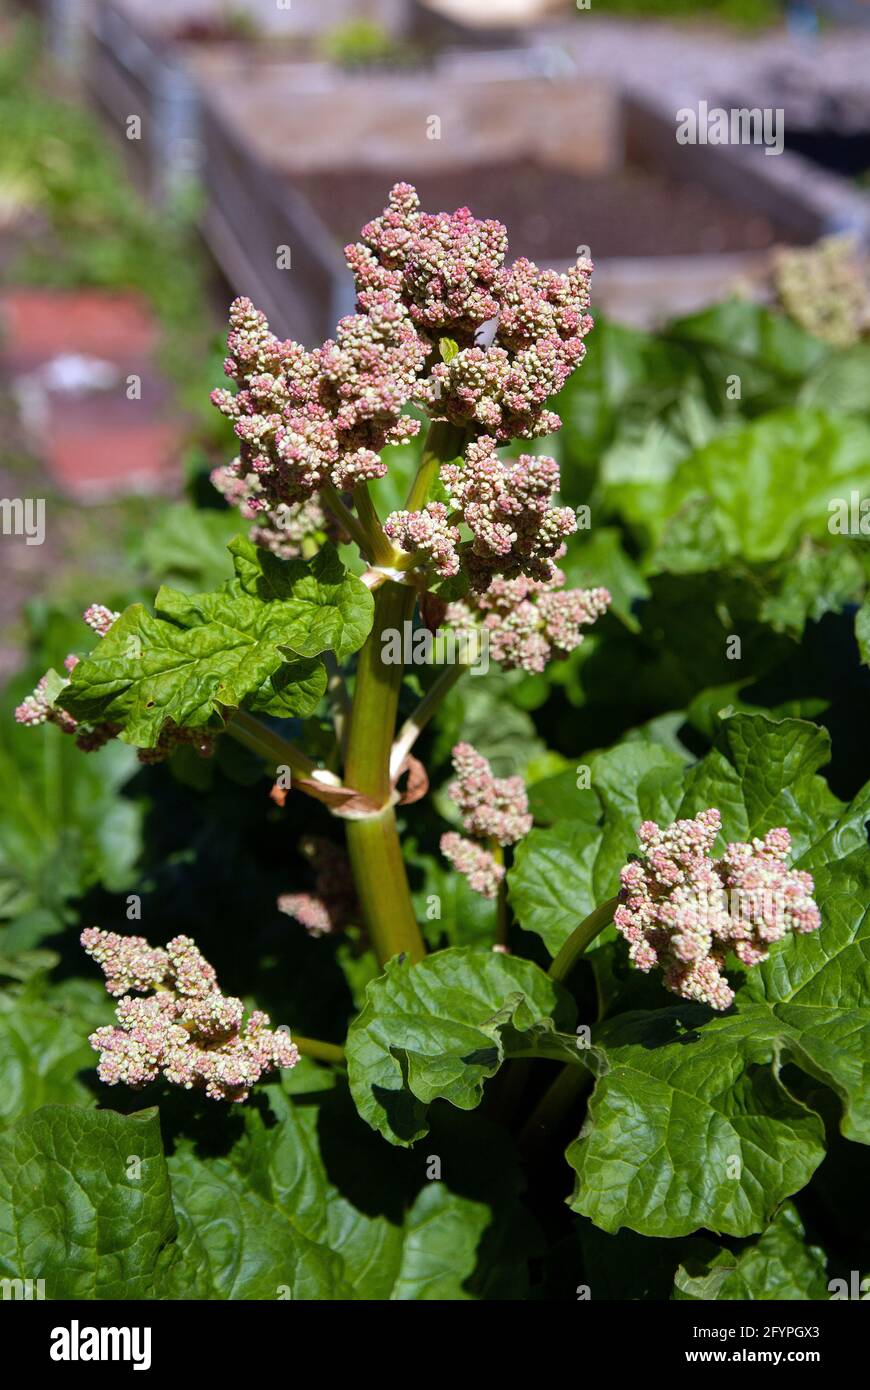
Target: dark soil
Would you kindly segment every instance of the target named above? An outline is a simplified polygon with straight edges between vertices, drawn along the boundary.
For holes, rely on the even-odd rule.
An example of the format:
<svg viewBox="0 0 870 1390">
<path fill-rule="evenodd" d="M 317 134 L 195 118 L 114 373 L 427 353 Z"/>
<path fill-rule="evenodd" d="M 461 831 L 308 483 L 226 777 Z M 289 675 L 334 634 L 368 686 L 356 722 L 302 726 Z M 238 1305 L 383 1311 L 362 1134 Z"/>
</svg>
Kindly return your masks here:
<svg viewBox="0 0 870 1390">
<path fill-rule="evenodd" d="M 498 218 L 509 228 L 511 257 L 523 255 L 542 261 L 573 258 L 580 244 L 590 247 L 593 258 L 706 254 L 762 250 L 789 237 L 764 216 L 739 210 L 696 183 L 679 184 L 631 167 L 606 176 L 581 176 L 569 170 L 524 161 L 421 174 L 417 179 L 406 170 L 342 170 L 293 177 L 293 186 L 308 198 L 322 219 L 342 243 L 356 239 L 360 227 L 381 210 L 391 184 L 409 176 L 419 190 L 424 208 L 434 211 L 468 205 L 477 216 Z"/>
</svg>

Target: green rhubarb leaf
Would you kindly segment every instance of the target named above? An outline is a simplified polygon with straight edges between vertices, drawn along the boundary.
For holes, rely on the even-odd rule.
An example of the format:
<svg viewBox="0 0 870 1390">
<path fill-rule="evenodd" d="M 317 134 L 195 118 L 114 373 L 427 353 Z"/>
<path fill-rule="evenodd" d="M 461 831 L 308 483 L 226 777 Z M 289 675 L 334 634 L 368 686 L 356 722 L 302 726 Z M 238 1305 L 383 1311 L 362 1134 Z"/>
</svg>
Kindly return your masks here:
<svg viewBox="0 0 870 1390">
<path fill-rule="evenodd" d="M 734 298 L 669 324 L 666 336 L 687 346 L 720 383 L 735 371 L 741 378 L 742 393 L 751 391 L 754 396 L 768 393 L 775 384 L 786 387 L 792 394 L 796 385 L 813 372 L 832 354 L 829 346 L 801 328 L 786 316 L 745 299 Z"/>
<path fill-rule="evenodd" d="M 98 882 L 112 893 L 132 888 L 142 840 L 143 803 L 118 793 L 138 768 L 133 751 L 115 742 L 86 757 L 55 726 L 45 726 L 35 738 L 32 732 L 7 720 L 0 728 L 0 780 L 3 786 L 3 812 L 0 816 L 0 919 L 17 919 L 14 926 L 4 928 L 5 949 L 12 949 L 11 933 L 18 937 L 24 928 L 24 914 L 40 913 L 45 923 L 38 935 L 48 935 L 74 917 L 73 902 Z"/>
<path fill-rule="evenodd" d="M 225 1158 L 201 1158 L 187 1147 L 169 1160 L 179 1227 L 180 1261 L 172 1267 L 162 1287 L 163 1296 L 220 1299 L 392 1300 L 465 1299 L 464 1283 L 475 1269 L 479 1241 L 492 1216 L 486 1205 L 452 1193 L 442 1181 L 425 1182 L 414 1196 L 408 1188 L 410 1173 L 387 1163 L 370 1149 L 376 1142 L 342 1098 L 332 1097 L 320 1106 L 295 1104 L 274 1085 L 266 1088 L 274 1115 L 268 1125 L 254 1109 L 245 1114 L 245 1134 Z M 332 1148 L 367 1159 L 366 1172 L 381 1176 L 367 1183 L 363 1202 L 350 1195 L 359 1171 L 352 1162 L 339 1167 L 339 1186 L 328 1171 L 324 1150 Z"/>
<path fill-rule="evenodd" d="M 235 509 L 224 510 L 199 508 L 189 503 L 179 503 L 161 510 L 142 539 L 143 558 L 150 574 L 187 592 L 215 588 L 232 573 L 232 561 L 227 552 L 229 543 L 239 532 L 239 516 Z"/>
<path fill-rule="evenodd" d="M 87 1041 L 88 1033 L 100 1022 L 106 1021 L 105 992 L 93 982 L 76 981 L 78 1000 L 67 996 L 57 986 L 42 998 L 11 988 L 0 991 L 0 1127 L 46 1104 L 93 1105 L 93 1093 L 78 1075 L 94 1068 L 95 1056 Z"/>
<path fill-rule="evenodd" d="M 651 565 L 684 574 L 704 572 L 734 560 L 762 566 L 790 555 L 807 536 L 829 541 L 830 499 L 836 497 L 847 498 L 864 483 L 870 444 L 870 427 L 864 419 L 809 409 L 781 409 L 719 435 L 676 459 L 668 470 L 648 468 L 617 474 L 611 459 L 605 476 L 607 503 L 617 507 L 657 553 Z"/>
<path fill-rule="evenodd" d="M 787 826 L 792 836 L 792 860 L 800 867 L 812 870 L 835 856 L 842 856 L 866 842 L 865 826 L 870 817 L 870 784 L 847 807 L 833 794 L 817 770 L 830 760 L 830 737 L 825 729 L 799 718 L 775 721 L 764 716 L 740 713 L 723 720 L 715 748 L 687 774 L 684 793 L 678 809 L 679 817 L 692 817 L 704 808 L 718 807 L 723 817 L 722 843 L 735 839 L 748 840 L 776 826 Z"/>
<path fill-rule="evenodd" d="M 646 419 L 677 392 L 694 366 L 690 358 L 657 336 L 601 318 L 597 319 L 595 352 L 590 352 L 581 373 L 575 373 L 553 404 L 565 424 L 555 442 L 564 454 L 562 491 L 579 501 L 588 495 L 588 482 L 601 457 L 626 420 Z"/>
<path fill-rule="evenodd" d="M 233 1141 L 216 1157 L 183 1139 L 170 1159 L 164 1159 L 156 1109 L 129 1116 L 48 1104 L 0 1134 L 0 1277 L 45 1280 L 45 1298 L 276 1300 L 463 1300 L 477 1295 L 468 1286 L 473 1274 L 487 1284 L 493 1273 L 478 1247 L 494 1218 L 502 1237 L 517 1226 L 516 1176 L 501 1170 L 482 1201 L 477 1194 L 486 1180 L 462 1159 L 451 1136 L 439 1136 L 438 1149 L 450 1169 L 460 1169 L 475 1195 L 455 1192 L 421 1160 L 385 1147 L 359 1118 L 344 1090 L 294 1102 L 277 1084 L 261 1087 L 261 1106 L 248 1105 L 226 1133 Z M 522 1255 L 511 1277 L 521 1278 Z"/>
<path fill-rule="evenodd" d="M 310 1238 L 239 1174 L 231 1159 L 200 1160 L 187 1150 L 172 1157 L 171 1163 L 173 1197 L 178 1221 L 181 1262 L 173 1267 L 161 1291 L 164 1297 L 233 1300 L 299 1299 L 309 1301 L 342 1300 L 351 1297 L 351 1288 L 345 1280 L 342 1259 L 325 1245 Z"/>
<path fill-rule="evenodd" d="M 813 870 L 822 925 L 818 932 L 805 937 L 791 936 L 772 951 L 769 960 L 747 974 L 746 984 L 738 995 L 737 1006 L 761 1028 L 776 1028 L 791 1061 L 836 1092 L 842 1107 L 841 1131 L 847 1138 L 870 1144 L 870 852 L 865 846 Z"/>
<path fill-rule="evenodd" d="M 827 612 L 841 612 L 844 606 L 860 597 L 866 586 L 866 577 L 856 548 L 851 550 L 841 543 L 831 551 L 808 545 L 802 548 L 795 557 L 785 564 L 780 574 L 777 591 L 764 600 L 759 615 L 777 631 L 786 631 L 799 639 L 808 620 L 818 622 Z"/>
<path fill-rule="evenodd" d="M 820 1117 L 793 1098 L 780 1080 L 781 1040 L 775 1023 L 759 1014 L 711 1018 L 706 1007 L 682 1006 L 623 1016 L 595 1032 L 588 1059 L 599 1075 L 582 1132 L 565 1154 L 577 1177 L 571 1206 L 610 1233 L 624 1226 L 646 1236 L 683 1236 L 702 1228 L 742 1237 L 764 1229 L 783 1200 L 806 1184 L 824 1156 L 824 1127 Z"/>
<path fill-rule="evenodd" d="M 870 379 L 870 344 L 864 343 L 831 353 L 807 378 L 801 387 L 797 399 L 801 405 L 816 406 L 845 413 L 867 414 L 869 405 L 867 384 Z"/>
<path fill-rule="evenodd" d="M 596 894 L 593 886 L 597 861 L 603 838 L 600 828 L 578 821 L 564 821 L 549 829 L 533 829 L 516 848 L 513 865 L 508 874 L 510 904 L 516 919 L 523 928 L 540 936 L 552 956 L 556 955 L 573 930 L 596 906 Z"/>
<path fill-rule="evenodd" d="M 0 1136 L 0 1271 L 5 1278 L 44 1280 L 47 1300 L 140 1299 L 149 1297 L 153 1282 L 174 1255 L 175 1221 L 156 1108 L 128 1116 L 52 1104 L 24 1117 Z"/>
<path fill-rule="evenodd" d="M 284 645 L 301 656 L 311 657 L 328 650 L 334 651 L 339 661 L 344 661 L 362 646 L 372 626 L 374 606 L 371 592 L 358 578 L 347 571 L 332 544 L 326 544 L 312 560 L 283 561 L 270 552 L 258 549 L 248 539 L 237 537 L 229 545 L 243 591 L 269 605 L 279 604 Z"/>
<path fill-rule="evenodd" d="M 572 930 L 593 908 L 619 891 L 619 869 L 637 849 L 636 829 L 645 818 L 664 824 L 714 806 L 723 813 L 722 841 L 752 838 L 775 826 L 787 826 L 792 834 L 795 864 L 810 871 L 866 842 L 865 826 L 870 818 L 870 783 L 846 806 L 832 793 L 818 771 L 831 757 L 828 731 L 808 721 L 793 719 L 776 721 L 759 714 L 738 713 L 721 721 L 716 745 L 703 760 L 687 769 L 683 754 L 664 745 L 629 739 L 607 752 L 588 758 L 588 785 L 577 790 L 575 772 L 554 777 L 548 798 L 540 796 L 546 819 L 558 812 L 557 824 L 532 831 L 517 848 L 508 878 L 511 905 L 521 926 L 540 935 L 554 956 Z"/>
<path fill-rule="evenodd" d="M 685 1005 L 636 1011 L 595 1029 L 587 1060 L 598 1076 L 583 1132 L 567 1152 L 577 1176 L 574 1207 L 608 1232 L 626 1226 L 643 1235 L 680 1236 L 704 1227 L 742 1237 L 763 1229 L 783 1200 L 805 1184 L 823 1156 L 821 1119 L 791 1095 L 780 1078 L 787 1063 L 831 1089 L 840 1101 L 844 1136 L 870 1143 L 870 851 L 867 846 L 870 785 L 844 805 L 817 772 L 830 758 L 828 732 L 806 721 L 738 713 L 722 721 L 716 746 L 687 772 L 678 753 L 649 758 L 649 746 L 632 742 L 590 760 L 591 784 L 577 818 L 531 834 L 518 850 L 511 876 L 511 900 L 522 925 L 538 930 L 553 951 L 590 904 L 616 892 L 619 868 L 635 848 L 634 831 L 647 816 L 664 824 L 714 806 L 723 814 L 722 842 L 751 839 L 780 824 L 793 834 L 793 863 L 813 873 L 823 926 L 810 936 L 791 936 L 773 946 L 769 960 L 755 970 L 731 972 L 738 987 L 735 1005 L 726 1015 Z M 621 996 L 648 1005 L 655 982 L 632 973 L 626 985 L 622 942 L 603 943 L 591 958 L 611 1012 Z M 590 824 L 588 797 L 593 791 L 600 807 L 599 825 Z"/>
<path fill-rule="evenodd" d="M 357 1108 L 365 1120 L 394 1144 L 409 1145 L 427 1133 L 426 1107 L 440 1098 L 463 1110 L 473 1109 L 481 1100 L 484 1081 L 496 1073 L 506 1056 L 536 1051 L 577 1061 L 576 1040 L 556 1031 L 572 1027 L 573 1007 L 568 996 L 533 963 L 514 956 L 450 947 L 414 965 L 397 959 L 388 964 L 384 975 L 367 986 L 365 1006 L 349 1029 L 347 1048 L 349 1085 Z"/>
<path fill-rule="evenodd" d="M 442 1183 L 432 1182 L 419 1193 L 408 1215 L 403 1235 L 401 1259 L 388 1297 L 398 1300 L 458 1300 L 469 1297 L 462 1291 L 462 1280 L 473 1272 L 477 1246 L 489 1221 L 487 1207 L 452 1194 Z"/>
<path fill-rule="evenodd" d="M 78 664 L 61 699 L 65 708 L 79 720 L 116 722 L 122 728 L 121 738 L 140 746 L 154 747 L 167 720 L 185 727 L 218 727 L 226 710 L 244 707 L 271 714 L 304 717 L 312 713 L 326 689 L 326 670 L 318 655 L 329 648 L 342 660 L 361 645 L 371 625 L 372 598 L 363 584 L 345 571 L 331 545 L 311 561 L 285 562 L 238 537 L 231 545 L 238 575 L 215 592 L 190 596 L 165 587 L 158 592 L 153 616 L 139 604 L 126 609 L 88 658 Z"/>
<path fill-rule="evenodd" d="M 758 1238 L 735 1253 L 726 1249 L 711 1250 L 684 1261 L 678 1268 L 674 1281 L 676 1299 L 717 1300 L 761 1300 L 810 1301 L 828 1298 L 825 1254 L 819 1247 L 807 1244 L 805 1231 L 797 1211 L 791 1203 L 784 1203 L 770 1226 Z"/>
<path fill-rule="evenodd" d="M 578 1174 L 573 1205 L 608 1232 L 625 1225 L 646 1235 L 686 1234 L 702 1227 L 738 1236 L 761 1230 L 782 1200 L 805 1185 L 823 1155 L 823 1121 L 791 1096 L 780 1079 L 781 1068 L 790 1063 L 830 1088 L 840 1100 L 844 1136 L 870 1143 L 870 853 L 864 845 L 814 871 L 822 927 L 810 936 L 792 936 L 772 948 L 769 960 L 747 974 L 732 1011 L 722 1016 L 688 1006 L 623 1016 L 594 1034 L 588 1060 L 600 1073 L 583 1130 L 566 1155 Z"/>
<path fill-rule="evenodd" d="M 787 554 L 805 534 L 828 538 L 829 502 L 832 496 L 847 496 L 865 480 L 870 449 L 870 427 L 862 420 L 828 415 L 818 410 L 784 410 L 718 439 L 685 460 L 661 498 L 663 526 L 693 498 L 703 497 L 715 517 L 725 553 L 755 563 L 774 561 Z M 789 497 L 789 506 L 783 507 L 783 496 Z"/>
<path fill-rule="evenodd" d="M 145 748 L 155 746 L 167 721 L 193 728 L 212 726 L 220 709 L 239 707 L 246 698 L 256 694 L 285 661 L 276 639 L 281 633 L 269 628 L 269 611 L 251 600 L 241 605 L 236 595 L 210 596 L 209 618 L 195 623 L 192 602 L 163 588 L 157 598 L 166 617 L 151 615 L 142 605 L 133 605 L 122 614 L 92 654 L 74 669 L 73 678 L 62 698 L 63 706 L 78 719 L 93 722 L 109 721 L 121 725 L 123 740 Z M 310 680 L 316 664 L 303 666 L 305 678 Z M 187 626 L 168 620 L 171 613 L 184 618 Z"/>
</svg>

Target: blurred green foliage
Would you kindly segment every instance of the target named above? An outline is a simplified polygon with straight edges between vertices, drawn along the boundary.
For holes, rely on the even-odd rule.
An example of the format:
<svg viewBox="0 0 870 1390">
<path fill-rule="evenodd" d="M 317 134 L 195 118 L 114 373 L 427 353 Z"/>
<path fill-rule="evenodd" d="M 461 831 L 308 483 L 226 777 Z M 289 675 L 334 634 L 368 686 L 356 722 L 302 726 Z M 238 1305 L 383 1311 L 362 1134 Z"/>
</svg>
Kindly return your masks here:
<svg viewBox="0 0 870 1390">
<path fill-rule="evenodd" d="M 327 60 L 347 69 L 396 65 L 403 66 L 412 64 L 417 55 L 414 49 L 404 41 L 394 38 L 386 28 L 376 20 L 361 17 L 349 20 L 326 31 L 320 41 L 320 50 Z"/>
<path fill-rule="evenodd" d="M 783 17 L 784 5 L 781 0 L 709 0 L 702 8 L 693 0 L 608 0 L 606 14 L 637 18 L 666 19 L 685 21 L 707 21 L 711 19 L 743 28 L 757 28 L 777 23 Z M 577 11 L 582 15 L 583 11 L 579 6 Z"/>
</svg>

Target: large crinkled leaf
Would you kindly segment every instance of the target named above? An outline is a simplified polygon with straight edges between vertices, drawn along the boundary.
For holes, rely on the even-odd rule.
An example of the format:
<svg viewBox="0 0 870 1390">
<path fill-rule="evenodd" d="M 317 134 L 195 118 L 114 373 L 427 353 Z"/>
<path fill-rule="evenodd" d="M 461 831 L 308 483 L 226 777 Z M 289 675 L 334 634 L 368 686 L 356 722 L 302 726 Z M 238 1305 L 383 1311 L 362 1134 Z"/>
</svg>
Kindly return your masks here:
<svg viewBox="0 0 870 1390">
<path fill-rule="evenodd" d="M 477 1245 L 489 1221 L 488 1208 L 451 1194 L 442 1183 L 434 1182 L 422 1189 L 408 1215 L 402 1242 L 401 1257 L 389 1296 L 393 1300 L 456 1300 L 469 1296 L 462 1291 L 462 1280 L 473 1272 Z"/>
<path fill-rule="evenodd" d="M 268 605 L 279 605 L 285 632 L 284 645 L 302 656 L 314 656 L 331 649 L 341 662 L 361 647 L 371 628 L 373 617 L 373 597 L 367 586 L 345 569 L 332 545 L 325 544 L 312 560 L 283 561 L 270 552 L 257 549 L 248 539 L 237 537 L 229 546 L 243 591 Z"/>
<path fill-rule="evenodd" d="M 870 816 L 870 783 L 846 806 L 831 791 L 817 770 L 830 760 L 830 737 L 825 729 L 800 719 L 772 720 L 763 715 L 738 714 L 723 720 L 715 749 L 687 773 L 684 794 L 677 813 L 683 818 L 709 807 L 717 807 L 723 816 L 722 840 L 751 839 L 776 826 L 787 826 L 792 836 L 792 858 L 800 867 L 811 870 L 866 843 L 866 824 Z"/>
<path fill-rule="evenodd" d="M 275 1122 L 266 1125 L 256 1111 L 246 1113 L 246 1133 L 225 1158 L 200 1158 L 187 1148 L 169 1160 L 179 1227 L 180 1259 L 161 1286 L 162 1296 L 218 1299 L 389 1300 L 465 1299 L 464 1283 L 475 1268 L 479 1241 L 492 1216 L 486 1205 L 452 1193 L 442 1181 L 424 1182 L 415 1195 L 387 1192 L 388 1184 L 368 1180 L 362 1205 L 331 1180 L 323 1150 L 339 1140 L 345 1164 L 340 1181 L 352 1187 L 354 1146 L 359 1153 L 358 1118 L 352 1114 L 335 1116 L 336 1106 L 327 1107 L 338 1130 L 332 1134 L 316 1105 L 294 1105 L 272 1085 L 268 1089 Z M 377 1171 L 376 1155 L 367 1154 L 371 1171 Z"/>
<path fill-rule="evenodd" d="M 461 1109 L 470 1110 L 480 1102 L 484 1080 L 495 1074 L 506 1056 L 536 1051 L 543 1055 L 570 1055 L 572 1040 L 560 1040 L 555 1029 L 572 1025 L 572 1007 L 566 994 L 533 963 L 519 958 L 460 947 L 435 953 L 416 965 L 396 959 L 388 964 L 384 975 L 368 985 L 365 1006 L 349 1030 L 347 1046 L 349 1085 L 360 1114 L 394 1144 L 408 1145 L 427 1133 L 426 1109 L 434 1099 L 444 1099 Z"/>
<path fill-rule="evenodd" d="M 188 1151 L 171 1159 L 172 1187 L 178 1221 L 183 1263 L 173 1268 L 161 1290 L 163 1297 L 239 1300 L 271 1300 L 285 1298 L 323 1301 L 349 1298 L 351 1294 L 339 1255 L 308 1237 L 244 1180 L 229 1159 L 200 1160 Z"/>
<path fill-rule="evenodd" d="M 76 666 L 71 683 L 60 700 L 77 719 L 93 722 L 108 721 L 122 725 L 121 738 L 138 746 L 154 747 L 167 721 L 193 728 L 210 726 L 219 708 L 238 708 L 247 697 L 257 694 L 286 661 L 279 647 L 280 631 L 271 626 L 271 616 L 266 609 L 233 590 L 233 581 L 208 607 L 208 616 L 198 620 L 195 602 L 164 588 L 158 595 L 162 616 L 151 615 L 141 604 L 127 608 L 89 658 Z M 298 712 L 310 713 L 316 702 L 309 695 L 318 667 L 316 662 L 296 662 L 298 677 L 308 686 Z M 325 688 L 325 672 L 321 666 L 320 692 Z"/>
<path fill-rule="evenodd" d="M 763 600 L 759 616 L 777 632 L 784 631 L 799 639 L 808 621 L 818 622 L 827 612 L 841 612 L 845 605 L 859 599 L 866 587 L 866 575 L 856 546 L 852 549 L 838 538 L 835 549 L 826 550 L 808 543 L 778 569 L 776 590 Z"/>
<path fill-rule="evenodd" d="M 806 1234 L 798 1213 L 792 1203 L 784 1203 L 771 1224 L 758 1239 L 735 1253 L 727 1249 L 707 1249 L 685 1259 L 676 1272 L 674 1297 L 679 1300 L 760 1300 L 809 1301 L 828 1298 L 825 1254 L 820 1248 L 806 1243 Z"/>
<path fill-rule="evenodd" d="M 864 419 L 805 409 L 782 409 L 720 435 L 678 460 L 666 477 L 636 469 L 630 481 L 615 480 L 606 495 L 660 553 L 657 564 L 679 573 L 702 572 L 736 559 L 755 565 L 781 561 L 806 535 L 829 541 L 830 499 L 846 498 L 865 481 L 870 443 L 870 427 Z"/>
<path fill-rule="evenodd" d="M 642 1236 L 624 1227 L 616 1234 L 605 1233 L 584 1217 L 576 1217 L 572 1234 L 556 1252 L 549 1278 L 553 1297 L 565 1297 L 583 1277 L 593 1300 L 637 1301 L 762 1299 L 805 1300 L 827 1297 L 824 1251 L 807 1243 L 803 1225 L 792 1202 L 782 1204 L 771 1224 L 757 1237 L 733 1240 L 726 1247 L 704 1235 L 654 1238 Z"/>
<path fill-rule="evenodd" d="M 662 526 L 694 497 L 703 497 L 714 515 L 726 554 L 755 563 L 777 560 L 807 534 L 828 538 L 829 499 L 848 495 L 866 479 L 870 439 L 870 429 L 864 420 L 834 416 L 811 410 L 784 410 L 718 439 L 688 458 L 679 468 L 661 498 Z"/>
<path fill-rule="evenodd" d="M 800 388 L 797 398 L 800 405 L 818 406 L 828 410 L 866 415 L 868 411 L 868 381 L 870 377 L 870 343 L 861 343 L 854 346 L 834 352 L 809 375 Z"/>
<path fill-rule="evenodd" d="M 600 828 L 576 821 L 565 821 L 547 829 L 533 829 L 518 846 L 508 879 L 511 907 L 518 922 L 526 930 L 536 932 L 541 938 L 554 957 L 572 931 L 596 906 L 596 896 L 593 885 L 597 858 L 601 848 L 602 834 Z"/>
<path fill-rule="evenodd" d="M 842 1104 L 842 1132 L 847 1138 L 870 1144 L 870 853 L 865 846 L 814 871 L 816 894 L 822 916 L 823 927 L 809 937 L 791 937 L 772 952 L 768 961 L 748 973 L 746 985 L 738 997 L 738 1008 L 764 1026 L 775 1021 L 791 1061 L 835 1091 Z"/>
<path fill-rule="evenodd" d="M 626 325 L 597 318 L 594 351 L 589 353 L 583 371 L 574 374 L 554 402 L 564 426 L 553 442 L 563 455 L 562 486 L 576 490 L 578 501 L 588 496 L 588 482 L 603 453 L 626 420 L 648 417 L 685 382 L 687 368 L 691 370 L 691 359 L 661 338 Z"/>
<path fill-rule="evenodd" d="M 304 717 L 313 711 L 326 688 L 326 670 L 318 655 L 331 647 L 342 660 L 362 643 L 371 624 L 372 597 L 363 584 L 345 571 L 333 548 L 327 547 L 312 561 L 284 562 L 239 538 L 232 545 L 238 578 L 225 582 L 216 592 L 189 596 L 163 586 L 158 593 L 153 615 L 138 603 L 125 610 L 91 654 L 77 665 L 59 702 L 78 719 L 119 723 L 123 740 L 142 746 L 155 746 L 166 721 L 193 728 L 219 724 L 223 710 L 241 707 L 277 715 Z"/>
<path fill-rule="evenodd" d="M 95 1058 L 86 1038 L 97 1022 L 108 1021 L 105 992 L 94 982 L 76 981 L 77 992 L 85 998 L 70 999 L 56 986 L 46 997 L 32 997 L 11 988 L 0 991 L 0 1127 L 48 1103 L 86 1106 L 93 1103 L 93 1094 L 79 1077 L 80 1072 L 93 1069 Z M 90 1013 L 86 1013 L 85 1000 L 91 1005 Z"/>
<path fill-rule="evenodd" d="M 46 1299 L 139 1299 L 149 1297 L 154 1279 L 171 1257 L 175 1226 L 167 1171 L 162 1149 L 158 1113 L 155 1108 L 130 1116 L 50 1104 L 22 1118 L 0 1136 L 0 1272 L 11 1278 L 45 1280 Z"/>
<path fill-rule="evenodd" d="M 723 817 L 722 841 L 749 839 L 782 824 L 792 832 L 794 862 L 810 871 L 866 842 L 865 824 L 870 818 L 870 783 L 846 806 L 830 790 L 818 771 L 831 757 L 828 731 L 801 719 L 772 720 L 763 715 L 738 713 L 721 721 L 716 745 L 701 762 L 687 768 L 682 754 L 661 745 L 631 740 L 589 759 L 590 787 L 573 793 L 560 780 L 558 806 L 562 818 L 552 827 L 534 830 L 519 844 L 508 878 L 511 904 L 521 927 L 538 933 L 554 956 L 575 926 L 597 905 L 619 891 L 619 870 L 637 848 L 636 829 L 645 818 L 664 824 L 715 806 Z"/>
<path fill-rule="evenodd" d="M 581 1134 L 569 1147 L 565 1156 L 577 1175 L 572 1207 L 612 1233 L 624 1225 L 641 1234 L 657 1236 L 687 1235 L 702 1228 L 742 1237 L 764 1229 L 783 1200 L 806 1184 L 824 1156 L 824 1126 L 819 1116 L 792 1097 L 780 1080 L 780 1041 L 775 1024 L 759 1016 L 710 1018 L 708 1009 L 687 1006 L 653 1012 L 622 1015 L 596 1033 L 588 1056 L 598 1078 Z"/>
<path fill-rule="evenodd" d="M 744 391 L 760 392 L 759 378 L 771 377 L 792 389 L 832 354 L 826 343 L 810 334 L 784 315 L 745 299 L 733 298 L 673 322 L 668 326 L 667 337 L 691 348 L 722 382 L 730 372 L 739 372 Z"/>
<path fill-rule="evenodd" d="M 187 592 L 194 592 L 215 588 L 232 573 L 232 562 L 227 549 L 230 542 L 239 532 L 239 516 L 235 509 L 203 509 L 188 503 L 180 502 L 161 510 L 152 522 L 142 541 L 143 558 L 150 574 Z"/>
</svg>

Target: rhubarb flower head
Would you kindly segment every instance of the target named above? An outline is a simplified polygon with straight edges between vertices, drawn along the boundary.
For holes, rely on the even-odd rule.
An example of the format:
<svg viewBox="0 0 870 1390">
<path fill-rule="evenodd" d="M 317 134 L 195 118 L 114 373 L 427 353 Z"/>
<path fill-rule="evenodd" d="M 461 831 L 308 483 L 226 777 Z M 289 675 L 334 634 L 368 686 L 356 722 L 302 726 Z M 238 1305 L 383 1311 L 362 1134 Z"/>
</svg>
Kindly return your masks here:
<svg viewBox="0 0 870 1390">
<path fill-rule="evenodd" d="M 507 265 L 507 231 L 498 221 L 477 219 L 466 206 L 451 212 L 422 212 L 416 190 L 404 183 L 394 186 L 385 211 L 362 228 L 360 241 L 345 248 L 357 291 L 357 312 L 340 320 L 335 337 L 312 351 L 291 340 L 280 341 L 249 299 L 239 298 L 231 305 L 225 369 L 237 390 L 217 389 L 211 401 L 231 421 L 240 447 L 237 460 L 212 474 L 215 487 L 254 524 L 253 539 L 287 558 L 312 531 L 330 531 L 323 512 L 324 501 L 336 509 L 335 491 L 349 495 L 385 474 L 384 447 L 408 442 L 419 430 L 419 420 L 405 413 L 410 406 L 459 428 L 465 436 L 462 461 L 443 466 L 440 481 L 446 495 L 386 517 L 383 530 L 401 553 L 396 563 L 444 579 L 466 574 L 475 593 L 487 589 L 495 577 L 551 583 L 566 539 L 577 528 L 573 510 L 550 503 L 559 485 L 559 467 L 549 456 L 525 454 L 514 460 L 500 460 L 496 449 L 516 438 L 536 438 L 559 428 L 562 421 L 546 406 L 582 360 L 592 320 L 588 312 L 591 263 L 582 259 L 565 274 L 541 269 L 524 258 Z"/>
<path fill-rule="evenodd" d="M 718 1010 L 728 1009 L 735 996 L 724 974 L 725 956 L 730 949 L 743 965 L 750 967 L 768 958 L 770 945 L 792 932 L 800 934 L 816 931 L 822 919 L 813 898 L 814 884 L 810 873 L 787 867 L 792 838 L 785 827 L 775 828 L 749 842 L 731 842 L 719 859 L 711 853 L 722 824 L 719 810 L 712 808 L 663 828 L 648 820 L 638 828 L 639 854 L 621 869 L 621 891 L 613 923 L 629 945 L 629 959 L 643 972 L 662 967 L 665 987 L 684 998 L 703 1002 Z"/>
<path fill-rule="evenodd" d="M 254 1010 L 245 1023 L 242 1000 L 221 993 L 214 970 L 188 936 L 177 936 L 163 948 L 153 948 L 144 938 L 87 928 L 80 937 L 85 950 L 102 968 L 109 994 L 120 997 L 116 1010 L 116 1025 L 98 1028 L 88 1040 L 100 1057 L 97 1074 L 106 1085 L 123 1083 L 137 1089 L 160 1077 L 185 1089 L 202 1089 L 209 1098 L 240 1102 L 265 1071 L 295 1066 L 299 1053 L 286 1030 L 271 1031 L 268 1015 Z"/>
<path fill-rule="evenodd" d="M 466 837 L 452 831 L 443 834 L 440 844 L 441 851 L 458 872 L 467 877 L 472 890 L 493 899 L 505 874 L 500 851 L 524 837 L 532 827 L 533 819 L 528 809 L 528 798 L 522 777 L 497 778 L 493 775 L 489 761 L 464 741 L 454 747 L 452 755 L 455 777 L 448 787 L 448 794 L 460 811 Z"/>
</svg>

